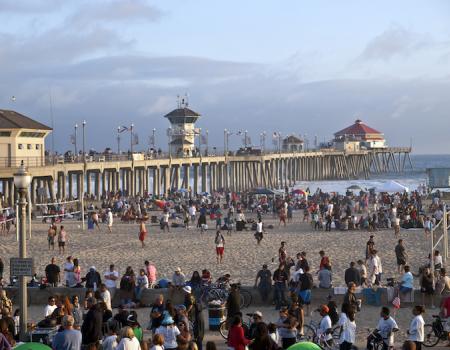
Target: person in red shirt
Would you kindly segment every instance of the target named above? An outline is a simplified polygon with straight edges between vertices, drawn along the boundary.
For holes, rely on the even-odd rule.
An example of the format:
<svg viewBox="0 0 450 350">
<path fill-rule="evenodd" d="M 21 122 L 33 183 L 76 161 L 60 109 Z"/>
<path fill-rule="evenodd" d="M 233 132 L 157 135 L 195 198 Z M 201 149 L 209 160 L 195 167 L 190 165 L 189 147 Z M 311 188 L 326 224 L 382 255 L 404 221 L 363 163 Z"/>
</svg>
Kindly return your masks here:
<svg viewBox="0 0 450 350">
<path fill-rule="evenodd" d="M 237 315 L 233 319 L 232 325 L 228 335 L 228 339 L 227 343 L 229 348 L 230 347 L 236 350 L 245 350 L 245 347 L 251 343 L 252 341 L 246 338 L 245 339 L 244 330 L 242 324 L 241 317 Z"/>
<path fill-rule="evenodd" d="M 318 252 L 321 258 L 319 269 L 320 270 L 324 269 L 326 267 L 324 266 L 330 265 L 330 262 L 328 257 L 326 256 L 324 251 L 322 250 Z"/>
</svg>

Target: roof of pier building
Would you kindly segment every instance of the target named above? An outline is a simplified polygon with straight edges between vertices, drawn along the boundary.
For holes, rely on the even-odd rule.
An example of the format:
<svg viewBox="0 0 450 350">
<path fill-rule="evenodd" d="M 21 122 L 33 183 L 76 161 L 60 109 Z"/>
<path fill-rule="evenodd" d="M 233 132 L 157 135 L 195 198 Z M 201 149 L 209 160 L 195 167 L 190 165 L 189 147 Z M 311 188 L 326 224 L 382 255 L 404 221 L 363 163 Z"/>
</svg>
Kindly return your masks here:
<svg viewBox="0 0 450 350">
<path fill-rule="evenodd" d="M 184 123 L 194 123 L 201 115 L 198 113 L 186 107 L 182 107 L 184 108 L 178 108 L 165 115 L 164 117 L 169 119 L 170 122 L 175 124 Z"/>
<path fill-rule="evenodd" d="M 283 139 L 283 143 L 286 144 L 301 144 L 305 142 L 303 140 L 299 138 L 294 135 L 290 135 Z"/>
<path fill-rule="evenodd" d="M 10 110 L 6 110 L 0 109 L 0 129 L 24 129 L 47 130 L 53 130 L 49 127 L 32 119 L 17 112 Z"/>
<path fill-rule="evenodd" d="M 384 134 L 377 130 L 372 128 L 365 124 L 359 119 L 357 119 L 354 124 L 350 126 L 335 133 L 334 135 L 336 139 L 345 139 L 366 140 L 384 140 Z"/>
</svg>

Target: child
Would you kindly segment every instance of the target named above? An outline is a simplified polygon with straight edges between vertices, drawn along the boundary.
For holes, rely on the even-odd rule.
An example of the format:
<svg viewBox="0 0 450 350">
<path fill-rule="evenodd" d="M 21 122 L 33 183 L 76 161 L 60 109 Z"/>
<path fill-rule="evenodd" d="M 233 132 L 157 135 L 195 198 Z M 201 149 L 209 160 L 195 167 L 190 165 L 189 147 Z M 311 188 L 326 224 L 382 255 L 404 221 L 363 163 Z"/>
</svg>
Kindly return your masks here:
<svg viewBox="0 0 450 350">
<path fill-rule="evenodd" d="M 273 341 L 277 344 L 279 344 L 279 337 L 277 332 L 277 328 L 275 324 L 273 323 L 269 323 L 268 326 L 269 335 Z"/>
<path fill-rule="evenodd" d="M 358 270 L 360 271 L 361 281 L 361 286 L 365 287 L 369 286 L 367 284 L 367 268 L 362 260 L 358 260 L 357 262 L 358 266 Z"/>
<path fill-rule="evenodd" d="M 155 334 L 152 339 L 152 346 L 150 350 L 164 350 L 163 343 L 164 345 L 164 336 L 161 334 Z"/>
<path fill-rule="evenodd" d="M 108 327 L 109 331 L 107 336 L 103 339 L 102 344 L 102 349 L 105 350 L 114 350 L 118 346 L 118 342 L 117 340 L 118 336 L 119 324 L 115 319 L 108 321 Z"/>
<path fill-rule="evenodd" d="M 425 311 L 424 307 L 420 305 L 416 305 L 412 311 L 414 317 L 411 322 L 409 329 L 407 332 L 408 336 L 408 340 L 415 342 L 416 346 L 416 350 L 421 350 L 421 347 L 424 340 L 424 325 L 425 323 L 422 315 Z"/>
</svg>

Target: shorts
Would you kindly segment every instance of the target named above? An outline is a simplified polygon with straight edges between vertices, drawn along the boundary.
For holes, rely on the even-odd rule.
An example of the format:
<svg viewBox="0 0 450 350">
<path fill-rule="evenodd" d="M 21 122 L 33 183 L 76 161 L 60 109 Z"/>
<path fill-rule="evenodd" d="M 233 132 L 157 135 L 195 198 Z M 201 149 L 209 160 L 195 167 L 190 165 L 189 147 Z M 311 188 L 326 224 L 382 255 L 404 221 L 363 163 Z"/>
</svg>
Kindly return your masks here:
<svg viewBox="0 0 450 350">
<path fill-rule="evenodd" d="M 300 297 L 303 302 L 303 304 L 309 305 L 311 300 L 311 290 L 309 289 L 310 290 L 306 290 L 300 291 L 298 292 L 298 296 Z"/>
<path fill-rule="evenodd" d="M 399 289 L 400 293 L 405 294 L 406 294 L 412 291 L 412 288 L 408 288 L 408 287 L 401 286 Z"/>
<path fill-rule="evenodd" d="M 48 237 L 48 242 L 50 245 L 54 245 L 55 243 L 53 237 Z"/>
<path fill-rule="evenodd" d="M 64 247 L 65 246 L 65 242 L 58 242 L 58 246 L 60 247 Z"/>
<path fill-rule="evenodd" d="M 216 247 L 216 254 L 222 256 L 224 253 L 224 247 Z"/>
</svg>

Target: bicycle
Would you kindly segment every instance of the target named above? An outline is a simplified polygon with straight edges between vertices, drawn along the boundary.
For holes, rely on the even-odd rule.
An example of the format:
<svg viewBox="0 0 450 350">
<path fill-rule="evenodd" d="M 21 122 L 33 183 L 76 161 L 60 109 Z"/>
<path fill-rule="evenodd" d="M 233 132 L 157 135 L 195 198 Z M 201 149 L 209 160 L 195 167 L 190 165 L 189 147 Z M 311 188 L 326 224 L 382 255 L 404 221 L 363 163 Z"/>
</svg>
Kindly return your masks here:
<svg viewBox="0 0 450 350">
<path fill-rule="evenodd" d="M 373 350 L 381 350 L 383 347 L 383 339 L 376 329 L 375 328 L 372 332 L 370 329 L 367 329 L 368 333 L 368 337 L 367 338 L 371 337 L 370 344 Z"/>
<path fill-rule="evenodd" d="M 249 335 L 250 328 L 252 321 L 253 313 L 247 313 L 246 316 L 248 317 L 248 321 L 246 321 L 242 320 L 242 326 L 244 330 L 244 335 L 248 337 Z M 219 331 L 221 335 L 224 339 L 228 339 L 228 324 L 229 320 L 226 319 L 220 323 L 219 330 Z"/>
<path fill-rule="evenodd" d="M 227 300 L 229 295 L 229 291 L 225 285 L 217 284 L 212 284 L 208 286 L 205 286 L 200 299 L 203 305 L 207 306 L 208 302 L 215 300 L 219 300 L 223 302 Z M 240 288 L 240 282 L 236 285 L 238 285 L 240 296 L 240 305 L 241 309 L 247 308 L 251 305 L 252 301 L 252 296 L 250 291 Z"/>
<path fill-rule="evenodd" d="M 426 347 L 433 347 L 438 344 L 440 340 L 444 341 L 448 339 L 448 332 L 445 331 L 444 322 L 442 318 L 438 315 L 431 315 L 435 320 L 430 324 L 424 324 L 424 338 L 423 345 Z"/>
<path fill-rule="evenodd" d="M 297 336 L 297 342 L 307 341 L 312 342 L 316 344 L 323 349 L 335 349 L 338 347 L 338 343 L 340 332 L 340 326 L 335 326 L 332 328 L 326 330 L 326 332 L 319 334 L 319 325 L 315 320 L 310 320 L 309 324 L 303 326 L 303 335 L 299 334 Z M 331 335 L 331 339 L 326 339 L 330 335 Z"/>
</svg>

